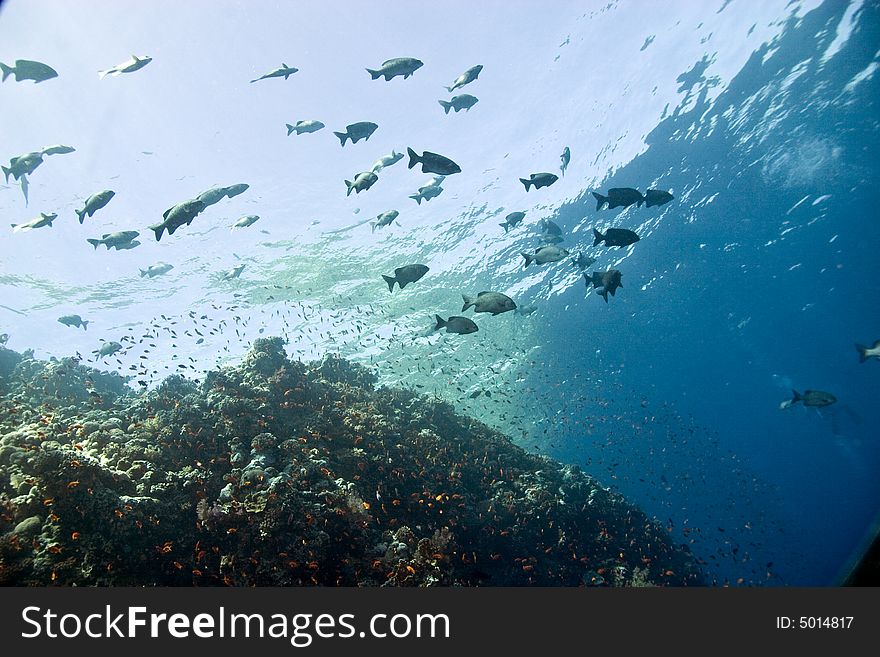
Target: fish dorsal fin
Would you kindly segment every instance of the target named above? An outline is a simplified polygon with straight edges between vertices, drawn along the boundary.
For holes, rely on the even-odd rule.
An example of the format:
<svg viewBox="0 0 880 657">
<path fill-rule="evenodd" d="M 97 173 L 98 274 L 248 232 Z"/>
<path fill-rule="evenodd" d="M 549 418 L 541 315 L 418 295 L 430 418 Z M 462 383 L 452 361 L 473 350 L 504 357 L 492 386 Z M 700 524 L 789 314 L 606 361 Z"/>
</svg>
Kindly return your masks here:
<svg viewBox="0 0 880 657">
<path fill-rule="evenodd" d="M 103 234 L 102 237 L 102 239 L 105 239 L 111 235 L 109 234 Z"/>
<path fill-rule="evenodd" d="M 487 291 L 480 291 L 477 296 L 479 297 L 484 295 L 491 294 L 491 292 Z"/>
</svg>

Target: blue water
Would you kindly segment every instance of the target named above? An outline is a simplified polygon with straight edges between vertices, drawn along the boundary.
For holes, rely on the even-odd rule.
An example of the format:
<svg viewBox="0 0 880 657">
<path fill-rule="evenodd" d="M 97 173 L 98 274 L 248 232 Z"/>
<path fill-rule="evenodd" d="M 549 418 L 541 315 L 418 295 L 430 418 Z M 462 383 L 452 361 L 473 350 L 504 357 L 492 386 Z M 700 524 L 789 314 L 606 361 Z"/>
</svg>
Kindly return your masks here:
<svg viewBox="0 0 880 657">
<path fill-rule="evenodd" d="M 55 226 L 3 237 L 0 243 L 0 328 L 9 334 L 8 347 L 46 357 L 80 352 L 97 367 L 131 374 L 151 387 L 175 370 L 200 378 L 204 371 L 239 358 L 258 335 L 285 335 L 291 356 L 309 359 L 334 351 L 374 367 L 383 382 L 443 396 L 531 450 L 577 464 L 654 515 L 702 560 L 711 583 L 767 586 L 835 584 L 862 547 L 880 508 L 876 360 L 860 364 L 853 344 L 879 340 L 877 64 L 880 11 L 875 3 L 818 2 L 615 3 L 487 4 L 474 14 L 464 2 L 400 13 L 395 5 L 341 9 L 312 4 L 251 7 L 165 4 L 73 12 L 56 4 L 6 2 L 0 15 L 0 62 L 32 58 L 56 66 L 57 80 L 0 84 L 2 161 L 49 144 L 70 144 L 76 153 L 49 156 L 31 178 L 28 204 L 11 180 L 0 192 L 0 210 L 11 224 L 57 210 Z M 448 154 L 463 170 L 445 181 L 443 195 L 418 205 L 406 198 L 431 177 L 406 168 L 406 159 L 385 169 L 373 189 L 346 197 L 344 181 L 383 155 L 409 147 Z M 537 247 L 541 217 L 556 221 L 567 238 L 560 246 L 599 258 L 593 269 L 620 268 L 624 287 L 606 302 L 589 292 L 571 260 L 523 270 L 520 252 Z M 475 317 L 481 331 L 465 337 L 431 333 L 434 314 L 460 314 L 460 294 L 502 290 L 535 314 Z M 218 184 L 251 186 L 157 243 L 148 228 L 170 206 Z M 596 210 L 591 192 L 615 187 L 669 189 L 676 199 L 662 207 Z M 480 62 L 480 79 L 459 90 L 480 98 L 471 111 L 444 115 L 437 103 L 457 75 Z M 410 78 L 373 82 L 363 70 L 397 56 L 416 56 L 426 64 Z M 380 276 L 407 262 L 424 262 L 432 273 L 403 292 L 389 295 Z M 129 251 L 93 251 L 84 239 L 127 228 L 141 231 L 141 246 Z M 832 391 L 839 401 L 828 409 L 778 408 L 794 388 Z M 626 249 L 592 248 L 592 227 L 635 229 L 642 240 Z M 565 145 L 573 154 L 566 176 L 550 187 L 526 193 L 516 178 L 557 169 Z M 381 126 L 369 141 L 341 147 L 330 131 L 364 119 Z M 117 191 L 110 204 L 80 226 L 72 210 L 101 188 Z M 104 340 L 137 339 L 151 326 L 153 348 L 137 342 L 109 360 L 89 356 Z M 95 72 L 125 60 L 133 52 L 154 57 L 143 70 L 99 81 Z M 318 118 L 328 126 L 316 134 L 285 137 L 284 122 Z M 393 207 L 401 212 L 397 225 L 371 232 L 364 222 Z M 300 68 L 289 80 L 248 81 L 283 63 Z M 526 210 L 524 225 L 506 235 L 497 224 L 513 210 Z M 141 278 L 137 271 L 163 260 L 176 268 L 162 278 Z M 62 326 L 56 317 L 75 312 L 92 322 L 85 332 Z M 261 215 L 255 226 L 234 233 L 227 226 L 244 213 Z M 191 310 L 217 332 L 196 343 Z M 244 262 L 242 278 L 223 282 L 219 273 Z"/>
</svg>

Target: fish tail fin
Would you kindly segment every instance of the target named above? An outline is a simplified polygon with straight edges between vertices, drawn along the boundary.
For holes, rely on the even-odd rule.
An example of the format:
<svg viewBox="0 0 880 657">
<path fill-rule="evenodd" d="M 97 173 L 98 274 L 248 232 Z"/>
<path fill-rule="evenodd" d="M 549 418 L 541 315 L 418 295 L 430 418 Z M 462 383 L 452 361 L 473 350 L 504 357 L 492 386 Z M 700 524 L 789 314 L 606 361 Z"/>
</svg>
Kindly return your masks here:
<svg viewBox="0 0 880 657">
<path fill-rule="evenodd" d="M 503 227 L 506 234 L 508 232 L 509 228 L 508 224 L 506 223 L 502 223 L 498 225 L 502 227 Z"/>
<path fill-rule="evenodd" d="M 417 164 L 418 164 L 420 160 L 417 154 L 413 150 L 412 148 L 408 147 L 407 150 L 410 159 L 408 164 L 408 168 L 411 169 Z"/>
<path fill-rule="evenodd" d="M 382 76 L 384 74 L 380 71 L 374 70 L 368 68 L 364 70 L 366 70 L 371 76 L 371 80 L 375 80 Z"/>
<path fill-rule="evenodd" d="M 462 312 L 466 311 L 470 307 L 476 305 L 472 298 L 467 295 L 462 295 L 464 304 L 462 308 Z"/>
<path fill-rule="evenodd" d="M 608 302 L 608 291 L 604 287 L 597 291 L 597 294 L 601 295 L 604 299 L 607 304 Z"/>
<path fill-rule="evenodd" d="M 98 71 L 98 73 L 99 79 L 103 79 L 110 73 L 111 73 L 112 69 L 108 69 L 106 70 Z"/>
<path fill-rule="evenodd" d="M 12 68 L 0 62 L 0 71 L 2 71 L 2 81 L 6 80 L 8 76 L 14 72 L 14 68 Z"/>
<path fill-rule="evenodd" d="M 96 250 L 98 246 L 102 243 L 101 240 L 93 239 L 87 239 L 86 241 L 91 244 L 92 244 L 95 249 Z"/>
<path fill-rule="evenodd" d="M 160 241 L 165 227 L 164 224 L 148 227 L 154 231 L 156 238 L 157 242 Z"/>
<path fill-rule="evenodd" d="M 372 221 L 370 222 L 369 222 L 371 226 L 371 232 L 374 233 L 378 222 L 376 221 Z"/>
<path fill-rule="evenodd" d="M 596 246 L 600 244 L 605 238 L 605 236 L 596 229 L 595 228 L 593 229 L 594 235 L 594 239 L 593 246 Z"/>
<path fill-rule="evenodd" d="M 525 191 L 528 192 L 530 188 L 530 185 L 533 184 L 531 180 L 527 179 L 520 178 L 519 180 L 523 183 L 525 187 Z"/>
<path fill-rule="evenodd" d="M 592 191 L 592 195 L 596 198 L 597 202 L 596 211 L 600 210 L 604 204 L 608 202 L 608 197 L 602 195 Z"/>
<path fill-rule="evenodd" d="M 335 134 L 340 140 L 341 144 L 344 148 L 346 141 L 349 137 L 348 132 L 341 133 L 339 132 L 334 132 L 334 136 Z"/>
<path fill-rule="evenodd" d="M 452 93 L 455 88 L 454 86 L 452 87 L 445 87 L 449 93 Z"/>
<path fill-rule="evenodd" d="M 84 210 L 75 210 L 76 213 L 80 224 L 83 224 L 86 212 L 85 208 L 82 209 Z"/>
<path fill-rule="evenodd" d="M 414 195 L 410 195 L 409 198 L 410 198 L 417 201 L 416 202 L 420 205 L 422 198 L 420 194 L 416 194 Z"/>
<path fill-rule="evenodd" d="M 436 326 L 435 324 L 434 330 L 438 330 L 446 326 L 447 322 L 440 317 L 441 316 L 435 314 Z"/>
<path fill-rule="evenodd" d="M 140 269 L 139 268 L 140 276 L 140 277 L 144 277 L 146 276 L 148 272 L 146 270 Z"/>
<path fill-rule="evenodd" d="M 295 126 L 294 126 L 290 124 L 285 124 L 285 125 L 287 129 L 287 136 L 290 136 L 295 129 Z"/>
<path fill-rule="evenodd" d="M 867 347 L 857 343 L 855 346 L 859 354 L 859 362 L 861 363 L 865 362 L 868 358 L 866 353 L 867 351 Z"/>
<path fill-rule="evenodd" d="M 444 113 L 447 115 L 452 106 L 452 103 L 447 101 L 439 100 L 438 102 L 444 109 Z"/>
<path fill-rule="evenodd" d="M 83 330 L 87 330 L 87 326 L 90 320 L 82 320 L 82 322 Z"/>
<path fill-rule="evenodd" d="M 8 184 L 8 179 L 10 174 L 12 173 L 10 169 L 6 167 L 2 166 L 0 166 L 5 177 L 5 180 Z"/>
<path fill-rule="evenodd" d="M 393 292 L 394 283 L 398 281 L 395 277 L 385 276 L 387 275 L 382 275 L 383 279 L 385 280 L 389 287 L 389 292 Z"/>
<path fill-rule="evenodd" d="M 637 208 L 640 208 L 643 203 L 646 203 L 646 197 L 640 193 L 639 194 L 639 199 L 637 202 Z"/>
<path fill-rule="evenodd" d="M 42 215 L 48 222 L 48 226 L 51 227 L 53 226 L 53 222 L 57 217 L 57 216 L 50 218 L 43 213 Z"/>
<path fill-rule="evenodd" d="M 793 389 L 792 391 L 792 395 L 791 404 L 793 404 L 797 402 L 802 400 L 804 398 L 797 391 Z"/>
<path fill-rule="evenodd" d="M 349 196 L 353 188 L 354 187 L 352 182 L 347 180 L 344 181 L 347 187 L 347 191 L 346 196 Z"/>
<path fill-rule="evenodd" d="M 525 253 L 521 253 L 522 257 L 525 259 L 524 268 L 529 266 L 534 259 L 531 255 Z"/>
<path fill-rule="evenodd" d="M 13 232 L 20 232 L 21 229 L 21 225 L 19 224 L 14 224 L 15 223 L 11 224 L 11 226 L 13 228 Z"/>
</svg>

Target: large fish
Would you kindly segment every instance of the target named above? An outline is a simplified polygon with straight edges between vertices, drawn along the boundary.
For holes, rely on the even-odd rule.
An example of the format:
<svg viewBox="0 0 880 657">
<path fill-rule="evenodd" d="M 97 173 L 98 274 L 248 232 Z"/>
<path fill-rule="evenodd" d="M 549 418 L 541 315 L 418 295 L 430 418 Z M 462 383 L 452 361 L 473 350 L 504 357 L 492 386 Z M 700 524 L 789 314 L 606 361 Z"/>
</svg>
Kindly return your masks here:
<svg viewBox="0 0 880 657">
<path fill-rule="evenodd" d="M 422 163 L 422 173 L 435 173 L 445 176 L 461 172 L 460 167 L 452 160 L 444 156 L 434 153 L 425 150 L 421 156 L 417 155 L 413 149 L 408 147 L 407 151 L 410 159 L 407 167 L 411 169 L 417 164 Z"/>
<path fill-rule="evenodd" d="M 783 401 L 780 405 L 780 409 L 786 409 L 799 402 L 803 403 L 804 406 L 821 408 L 833 404 L 838 400 L 833 394 L 827 392 L 815 390 L 806 390 L 803 394 L 799 393 L 795 390 L 792 390 L 792 399 Z"/>
<path fill-rule="evenodd" d="M 164 231 L 171 235 L 181 226 L 185 224 L 189 225 L 199 213 L 205 209 L 205 204 L 197 199 L 191 199 L 170 208 L 163 213 L 163 223 L 148 227 L 155 232 L 156 240 L 159 242 Z"/>
<path fill-rule="evenodd" d="M 123 349 L 122 345 L 118 342 L 114 341 L 110 341 L 104 343 L 99 349 L 92 352 L 98 358 L 106 357 L 114 354 Z"/>
<path fill-rule="evenodd" d="M 555 174 L 544 172 L 540 173 L 532 173 L 528 179 L 520 178 L 519 180 L 524 184 L 526 192 L 530 191 L 530 186 L 534 186 L 537 189 L 549 186 L 556 182 L 558 178 Z"/>
<path fill-rule="evenodd" d="M 645 195 L 645 205 L 647 208 L 655 206 L 660 206 L 673 200 L 673 195 L 667 191 L 652 189 L 647 189 Z"/>
<path fill-rule="evenodd" d="M 392 293 L 396 282 L 402 290 L 407 284 L 418 281 L 429 271 L 428 267 L 422 264 L 411 264 L 394 269 L 394 277 L 382 275 L 382 277 L 388 285 L 390 291 Z"/>
<path fill-rule="evenodd" d="M 79 315 L 66 315 L 58 318 L 58 322 L 70 327 L 82 328 L 83 330 L 87 330 L 87 326 L 90 320 L 82 320 Z"/>
<path fill-rule="evenodd" d="M 855 345 L 859 355 L 859 362 L 862 363 L 866 361 L 870 358 L 880 359 L 880 340 L 876 340 L 869 348 L 860 344 Z"/>
<path fill-rule="evenodd" d="M 607 203 L 610 210 L 616 207 L 627 207 L 636 203 L 639 208 L 646 198 L 637 190 L 632 188 L 613 188 L 608 190 L 608 195 L 604 196 L 592 191 L 592 195 L 596 198 L 597 202 L 596 211 L 600 210 Z"/>
<path fill-rule="evenodd" d="M 452 86 L 446 88 L 450 93 L 459 88 L 464 86 L 477 79 L 479 74 L 483 68 L 482 64 L 472 67 L 456 78 Z"/>
<path fill-rule="evenodd" d="M 340 140 L 342 146 L 345 147 L 346 140 L 350 139 L 352 143 L 356 143 L 362 139 L 367 140 L 379 126 L 371 122 L 358 122 L 346 126 L 346 132 L 333 132 Z"/>
<path fill-rule="evenodd" d="M 467 295 L 462 295 L 464 304 L 462 308 L 462 312 L 466 311 L 469 307 L 474 307 L 475 312 L 479 313 L 484 312 L 489 312 L 494 316 L 504 312 L 515 310 L 517 306 L 511 298 L 501 293 L 488 291 L 478 293 L 477 297 L 473 298 Z"/>
<path fill-rule="evenodd" d="M 454 109 L 456 113 L 463 109 L 467 111 L 478 102 L 477 98 L 468 94 L 456 95 L 449 101 L 438 100 L 438 102 L 444 109 L 445 114 L 449 113 L 450 109 Z"/>
<path fill-rule="evenodd" d="M 378 215 L 376 220 L 370 222 L 372 229 L 373 233 L 377 227 L 381 228 L 389 225 L 399 216 L 399 212 L 395 210 L 389 210 Z"/>
<path fill-rule="evenodd" d="M 414 200 L 420 205 L 422 199 L 427 201 L 439 195 L 444 191 L 441 185 L 446 176 L 435 176 L 429 183 L 420 187 L 417 194 L 411 195 L 408 197 Z"/>
<path fill-rule="evenodd" d="M 135 238 L 139 235 L 139 231 L 121 231 L 108 234 L 104 234 L 100 240 L 96 239 L 86 239 L 88 243 L 92 244 L 95 249 L 100 245 L 104 244 L 109 252 L 110 247 L 119 250 L 129 249 L 139 244 L 134 242 Z"/>
<path fill-rule="evenodd" d="M 57 213 L 47 214 L 42 212 L 41 215 L 27 222 L 20 224 L 11 224 L 14 232 L 20 232 L 27 231 L 47 226 L 51 227 L 53 222 L 57 217 Z"/>
<path fill-rule="evenodd" d="M 90 217 L 98 210 L 106 206 L 116 193 L 111 190 L 106 190 L 89 196 L 85 202 L 84 207 L 80 210 L 75 210 L 81 225 L 86 216 Z"/>
<path fill-rule="evenodd" d="M 597 288 L 596 293 L 604 298 L 605 302 L 608 303 L 608 293 L 614 296 L 617 289 L 622 288 L 621 275 L 621 271 L 613 269 L 603 272 L 595 272 L 590 276 L 584 273 L 585 282 L 588 287 L 592 284 L 593 288 Z"/>
<path fill-rule="evenodd" d="M 250 80 L 251 84 L 264 79 L 282 77 L 287 80 L 289 76 L 297 72 L 300 70 L 294 67 L 289 67 L 283 62 L 282 66 L 271 71 L 255 79 Z"/>
<path fill-rule="evenodd" d="M 372 172 L 377 174 L 384 168 L 392 165 L 401 160 L 405 156 L 401 153 L 397 153 L 393 148 L 391 153 L 380 158 L 372 165 L 371 170 Z"/>
<path fill-rule="evenodd" d="M 443 320 L 439 315 L 435 315 L 436 323 L 434 330 L 439 330 L 445 327 L 447 333 L 464 334 L 469 334 L 478 331 L 478 326 L 471 319 L 460 316 L 450 316 L 447 320 Z"/>
<path fill-rule="evenodd" d="M 0 71 L 2 71 L 2 81 L 5 81 L 9 75 L 14 74 L 15 81 L 33 80 L 35 84 L 58 76 L 58 73 L 51 67 L 43 63 L 29 60 L 16 60 L 13 68 L 0 62 Z"/>
<path fill-rule="evenodd" d="M 634 232 L 628 229 L 610 228 L 603 234 L 598 230 L 594 228 L 594 239 L 593 246 L 596 246 L 604 242 L 607 247 L 617 246 L 621 248 L 631 245 L 640 240 L 640 237 Z"/>
<path fill-rule="evenodd" d="M 5 179 L 7 183 L 11 174 L 15 180 L 19 180 L 23 176 L 32 174 L 43 162 L 43 151 L 35 151 L 11 158 L 10 163 L 8 167 L 0 166 L 0 170 L 4 173 Z"/>
<path fill-rule="evenodd" d="M 540 264 L 544 264 L 558 261 L 569 255 L 568 251 L 554 245 L 547 245 L 538 248 L 535 254 L 520 253 L 525 258 L 524 268 L 529 266 L 533 262 Z"/>
<path fill-rule="evenodd" d="M 174 268 L 173 265 L 165 263 L 161 263 L 149 266 L 146 270 L 140 268 L 140 276 L 142 277 L 147 276 L 151 278 L 164 274 Z"/>
<path fill-rule="evenodd" d="M 325 124 L 316 120 L 300 120 L 295 125 L 285 124 L 287 129 L 287 134 L 289 137 L 294 131 L 298 135 L 315 132 L 325 127 Z"/>
<path fill-rule="evenodd" d="M 104 70 L 98 72 L 99 78 L 102 79 L 109 75 L 112 76 L 118 76 L 124 73 L 128 73 L 136 71 L 142 68 L 151 62 L 152 58 L 148 56 L 142 56 L 132 55 L 130 59 L 120 64 L 108 69 Z"/>
<path fill-rule="evenodd" d="M 414 58 L 405 57 L 401 58 L 396 58 L 385 61 L 379 69 L 366 69 L 371 76 L 372 81 L 384 76 L 386 81 L 390 81 L 394 77 L 402 75 L 405 79 L 412 75 L 416 70 L 423 66 L 423 62 Z"/>
<path fill-rule="evenodd" d="M 525 212 L 517 211 L 508 214 L 505 219 L 504 223 L 498 224 L 504 228 L 506 234 L 511 228 L 513 228 L 520 224 L 522 222 L 525 216 Z"/>
<path fill-rule="evenodd" d="M 358 194 L 362 191 L 368 190 L 378 179 L 377 175 L 371 171 L 359 173 L 355 176 L 353 182 L 348 180 L 344 181 L 347 187 L 347 191 L 346 196 L 349 196 L 353 189 Z"/>
<path fill-rule="evenodd" d="M 227 197 L 227 187 L 213 187 L 203 192 L 197 196 L 195 200 L 202 202 L 207 207 L 212 205 Z"/>
</svg>

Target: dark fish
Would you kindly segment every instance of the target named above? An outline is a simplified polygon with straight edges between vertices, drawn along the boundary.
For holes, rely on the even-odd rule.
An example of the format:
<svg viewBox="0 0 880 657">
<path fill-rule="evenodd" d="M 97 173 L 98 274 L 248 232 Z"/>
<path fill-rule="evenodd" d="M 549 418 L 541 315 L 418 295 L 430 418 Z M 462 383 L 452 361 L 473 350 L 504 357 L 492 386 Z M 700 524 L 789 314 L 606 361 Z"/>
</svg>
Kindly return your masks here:
<svg viewBox="0 0 880 657">
<path fill-rule="evenodd" d="M 91 195 L 86 201 L 82 210 L 75 210 L 81 225 L 86 216 L 91 217 L 97 210 L 106 206 L 116 193 L 110 190 L 105 190 L 99 193 Z"/>
<path fill-rule="evenodd" d="M 515 310 L 517 306 L 513 300 L 502 293 L 484 291 L 478 293 L 477 297 L 473 298 L 467 295 L 462 295 L 464 304 L 462 308 L 462 312 L 466 311 L 469 307 L 474 307 L 475 312 L 489 312 L 494 316 L 507 311 Z"/>
<path fill-rule="evenodd" d="M 423 200 L 427 201 L 439 195 L 443 192 L 443 188 L 438 184 L 431 184 L 420 187 L 417 194 L 411 195 L 408 197 L 414 200 L 420 205 L 422 199 Z"/>
<path fill-rule="evenodd" d="M 856 344 L 856 348 L 859 354 L 859 362 L 862 363 L 871 358 L 875 358 L 880 359 L 880 340 L 876 340 L 869 348 L 859 344 Z"/>
<path fill-rule="evenodd" d="M 798 402 L 802 402 L 804 406 L 811 407 L 824 407 L 833 404 L 837 401 L 836 397 L 832 394 L 827 392 L 815 390 L 806 390 L 802 395 L 795 390 L 792 390 L 792 399 L 784 401 L 780 404 L 780 408 L 784 409 L 789 407 Z"/>
<path fill-rule="evenodd" d="M 525 216 L 525 212 L 517 211 L 518 212 L 513 212 L 507 215 L 504 223 L 498 224 L 505 229 L 505 233 L 507 233 L 509 229 L 516 227 L 520 223 L 522 222 Z"/>
<path fill-rule="evenodd" d="M 478 327 L 473 321 L 468 318 L 457 316 L 450 316 L 447 320 L 443 320 L 439 315 L 435 315 L 436 323 L 434 330 L 438 330 L 445 327 L 447 333 L 468 334 L 478 331 Z"/>
<path fill-rule="evenodd" d="M 17 180 L 24 176 L 32 174 L 43 161 L 43 151 L 36 151 L 24 155 L 11 158 L 9 167 L 0 167 L 5 176 L 5 180 L 8 184 L 10 174 Z"/>
<path fill-rule="evenodd" d="M 362 139 L 367 140 L 379 126 L 371 122 L 358 122 L 346 126 L 346 132 L 333 132 L 340 140 L 343 147 L 349 138 L 353 144 Z"/>
<path fill-rule="evenodd" d="M 588 287 L 591 283 L 593 288 L 597 288 L 596 293 L 601 296 L 608 302 L 607 294 L 614 296 L 617 289 L 622 287 L 621 277 L 622 275 L 619 270 L 612 269 L 604 272 L 595 272 L 590 276 L 584 273 L 585 281 Z"/>
<path fill-rule="evenodd" d="M 416 164 L 422 163 L 422 173 L 434 173 L 446 176 L 461 172 L 460 167 L 452 160 L 444 156 L 430 152 L 425 150 L 420 157 L 415 153 L 412 148 L 408 148 L 407 151 L 410 158 L 408 168 L 412 169 Z"/>
<path fill-rule="evenodd" d="M 33 80 L 35 84 L 58 76 L 58 73 L 51 67 L 43 63 L 29 60 L 16 60 L 13 68 L 0 62 L 0 71 L 2 71 L 2 81 L 5 81 L 9 75 L 14 74 L 16 81 Z"/>
<path fill-rule="evenodd" d="M 532 185 L 537 189 L 544 187 L 550 186 L 558 180 L 558 176 L 554 174 L 543 172 L 545 173 L 534 173 L 530 175 L 529 179 L 519 179 L 524 185 L 527 193 Z"/>
<path fill-rule="evenodd" d="M 161 240 L 162 232 L 166 230 L 170 236 L 181 226 L 185 224 L 190 225 L 196 216 L 207 207 L 204 203 L 196 199 L 191 199 L 170 208 L 163 214 L 163 223 L 148 227 L 155 232 L 157 241 Z"/>
<path fill-rule="evenodd" d="M 390 81 L 394 77 L 402 75 L 405 79 L 412 75 L 415 71 L 423 66 L 423 62 L 414 58 L 405 57 L 401 58 L 395 58 L 385 61 L 378 70 L 366 69 L 371 76 L 372 81 L 384 76 L 386 81 Z"/>
<path fill-rule="evenodd" d="M 456 95 L 449 101 L 438 100 L 438 102 L 444 109 L 444 113 L 448 114 L 450 109 L 454 109 L 456 113 L 463 109 L 467 111 L 478 102 L 477 98 L 468 94 Z"/>
<path fill-rule="evenodd" d="M 583 253 L 579 253 L 577 257 L 573 260 L 573 264 L 583 270 L 595 263 L 596 259 L 588 256 Z"/>
<path fill-rule="evenodd" d="M 609 210 L 618 207 L 627 207 L 636 203 L 639 208 L 646 198 L 637 190 L 632 188 L 613 188 L 608 190 L 608 195 L 604 196 L 592 191 L 592 195 L 596 198 L 597 202 L 596 211 L 600 210 L 604 204 L 608 204 Z"/>
<path fill-rule="evenodd" d="M 386 276 L 382 276 L 388 285 L 390 292 L 393 292 L 395 282 L 402 290 L 407 284 L 418 281 L 430 270 L 427 266 L 420 264 L 411 264 L 394 269 L 394 277 Z"/>
<path fill-rule="evenodd" d="M 594 239 L 593 246 L 597 246 L 604 241 L 607 247 L 617 246 L 621 248 L 635 243 L 641 239 L 635 232 L 625 229 L 611 228 L 606 230 L 605 234 L 600 233 L 597 229 L 594 229 Z"/>
<path fill-rule="evenodd" d="M 294 67 L 289 67 L 283 62 L 281 67 L 277 68 L 270 72 L 250 81 L 252 83 L 265 79 L 279 77 L 283 77 L 286 81 L 289 76 L 297 72 L 300 70 Z"/>
<path fill-rule="evenodd" d="M 377 175 L 370 171 L 359 173 L 356 175 L 353 182 L 348 180 L 344 181 L 347 187 L 347 195 L 348 197 L 353 189 L 358 194 L 362 191 L 368 190 L 378 179 Z"/>
<path fill-rule="evenodd" d="M 647 208 L 655 206 L 660 206 L 674 199 L 673 195 L 667 191 L 651 189 L 648 189 L 645 194 L 645 204 Z"/>
</svg>

